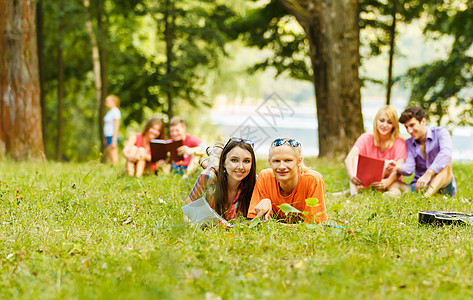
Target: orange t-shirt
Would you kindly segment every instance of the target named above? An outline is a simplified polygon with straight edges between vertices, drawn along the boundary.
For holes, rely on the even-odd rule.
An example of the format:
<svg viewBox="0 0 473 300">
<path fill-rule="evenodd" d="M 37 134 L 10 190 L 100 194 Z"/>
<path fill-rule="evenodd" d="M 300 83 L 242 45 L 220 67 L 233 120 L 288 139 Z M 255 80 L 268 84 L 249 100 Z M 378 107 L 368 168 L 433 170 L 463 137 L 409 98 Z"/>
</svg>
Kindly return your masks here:
<svg viewBox="0 0 473 300">
<path fill-rule="evenodd" d="M 309 223 L 314 221 L 319 222 L 326 220 L 328 216 L 324 213 L 315 217 L 317 213 L 325 211 L 324 194 L 324 180 L 321 174 L 313 170 L 305 169 L 300 177 L 296 186 L 292 193 L 285 197 L 280 194 L 278 181 L 273 173 L 272 169 L 265 169 L 258 175 L 255 187 L 252 196 L 248 212 L 248 218 L 252 218 L 256 217 L 255 206 L 263 199 L 267 198 L 271 200 L 272 204 L 272 213 L 279 219 L 286 219 L 285 214 L 277 207 L 282 204 L 287 203 L 299 210 L 308 212 L 305 222 Z M 315 198 L 319 200 L 316 207 L 307 206 L 305 200 L 309 198 Z"/>
</svg>

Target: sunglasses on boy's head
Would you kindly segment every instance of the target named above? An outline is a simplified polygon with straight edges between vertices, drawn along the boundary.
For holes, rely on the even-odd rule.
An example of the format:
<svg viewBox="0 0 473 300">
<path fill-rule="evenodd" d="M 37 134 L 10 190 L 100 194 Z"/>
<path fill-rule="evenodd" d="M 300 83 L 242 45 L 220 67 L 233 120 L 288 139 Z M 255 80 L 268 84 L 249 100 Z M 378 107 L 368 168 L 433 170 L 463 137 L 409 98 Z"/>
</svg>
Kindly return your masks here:
<svg viewBox="0 0 473 300">
<path fill-rule="evenodd" d="M 230 138 L 231 141 L 238 142 L 243 142 L 249 145 L 254 149 L 254 142 L 248 139 L 244 139 L 235 137 Z"/>
<path fill-rule="evenodd" d="M 295 147 L 295 148 L 300 146 L 301 145 L 300 142 L 295 139 L 277 138 L 279 139 L 275 139 L 272 144 L 277 147 L 280 146 L 284 145 L 287 142 L 290 146 Z"/>
</svg>

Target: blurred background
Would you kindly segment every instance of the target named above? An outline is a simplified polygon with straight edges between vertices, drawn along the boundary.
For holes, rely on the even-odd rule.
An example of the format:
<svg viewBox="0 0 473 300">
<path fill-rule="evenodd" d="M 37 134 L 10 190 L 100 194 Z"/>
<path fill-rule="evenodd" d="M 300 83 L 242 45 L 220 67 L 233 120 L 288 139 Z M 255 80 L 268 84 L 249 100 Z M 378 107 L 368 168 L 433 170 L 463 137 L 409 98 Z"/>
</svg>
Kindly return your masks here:
<svg viewBox="0 0 473 300">
<path fill-rule="evenodd" d="M 32 74 L 38 74 L 38 96 L 40 100 L 42 145 L 47 158 L 60 161 L 85 161 L 98 158 L 102 152 L 104 97 L 109 94 L 119 95 L 122 116 L 119 137 L 121 146 L 132 133 L 140 131 L 150 117 L 159 116 L 166 122 L 176 114 L 188 121 L 188 132 L 210 144 L 233 135 L 243 135 L 242 128 L 255 137 L 258 155 L 266 155 L 270 140 L 282 136 L 291 136 L 301 141 L 306 156 L 329 156 L 331 147 L 341 156 L 363 130 L 370 131 L 374 115 L 379 108 L 387 103 L 394 105 L 400 115 L 406 105 L 421 105 L 429 114 L 429 124 L 446 126 L 454 136 L 454 160 L 469 160 L 473 158 L 472 102 L 473 94 L 473 5 L 471 0 L 429 1 L 399 0 L 369 0 L 349 1 L 354 11 L 328 1 L 292 1 L 302 6 L 311 2 L 330 12 L 331 22 L 313 24 L 307 20 L 322 20 L 315 11 L 306 10 L 306 15 L 283 0 L 243 0 L 221 1 L 74 0 L 46 1 L 37 0 L 29 23 L 36 36 L 37 63 L 31 64 Z M 343 107 L 338 117 L 323 121 L 324 127 L 334 127 L 319 133 L 319 119 L 335 112 L 340 103 L 347 103 L 353 110 Z M 324 137 L 324 145 L 343 130 L 343 145 L 328 145 L 320 151 L 319 138 Z M 328 66 L 325 79 L 330 84 L 324 86 L 318 72 L 321 58 Z M 338 94 L 323 94 L 323 90 L 331 84 Z M 326 104 L 327 110 L 317 112 L 316 100 Z M 342 28 L 335 27 L 345 19 L 355 21 Z M 359 72 L 349 79 L 343 76 L 353 69 Z M 3 151 L 7 153 L 14 147 L 6 141 Z M 362 115 L 362 122 L 349 118 L 358 114 Z M 337 31 L 340 39 L 353 38 L 346 43 L 337 40 Z M 333 35 L 328 37 L 324 28 L 329 28 Z M 328 50 L 321 54 L 325 44 Z M 403 136 L 408 137 L 403 127 Z"/>
</svg>

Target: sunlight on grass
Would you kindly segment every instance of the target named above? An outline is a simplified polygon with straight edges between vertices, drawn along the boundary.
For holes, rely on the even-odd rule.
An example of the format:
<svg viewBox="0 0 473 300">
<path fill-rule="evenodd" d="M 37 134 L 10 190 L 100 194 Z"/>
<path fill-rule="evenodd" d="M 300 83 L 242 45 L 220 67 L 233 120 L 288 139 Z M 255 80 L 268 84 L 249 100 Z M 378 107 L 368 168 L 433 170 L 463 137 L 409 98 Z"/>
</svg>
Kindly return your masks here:
<svg viewBox="0 0 473 300">
<path fill-rule="evenodd" d="M 151 176 L 138 179 L 121 175 L 122 169 L 92 162 L 87 164 L 29 163 L 0 162 L 0 187 L 0 295 L 1 299 L 20 298 L 50 299 L 89 298 L 240 299 L 269 298 L 284 299 L 290 297 L 304 298 L 325 297 L 330 299 L 363 298 L 464 298 L 472 297 L 473 271 L 472 228 L 467 226 L 419 226 L 417 214 L 419 210 L 442 210 L 472 212 L 473 190 L 468 181 L 473 169 L 471 164 L 454 165 L 454 170 L 459 188 L 457 198 L 434 197 L 427 200 L 411 194 L 394 199 L 383 197 L 381 193 L 367 190 L 354 197 L 326 197 L 327 210 L 333 207 L 339 211 L 329 211 L 329 223 L 343 228 L 320 226 L 289 226 L 272 221 L 249 224 L 241 223 L 231 229 L 217 228 L 202 230 L 183 225 L 181 207 L 197 176 L 184 179 L 179 176 Z M 305 163 L 323 174 L 327 193 L 348 189 L 348 181 L 341 162 L 311 159 Z M 266 166 L 263 160 L 259 165 L 259 171 Z"/>
</svg>

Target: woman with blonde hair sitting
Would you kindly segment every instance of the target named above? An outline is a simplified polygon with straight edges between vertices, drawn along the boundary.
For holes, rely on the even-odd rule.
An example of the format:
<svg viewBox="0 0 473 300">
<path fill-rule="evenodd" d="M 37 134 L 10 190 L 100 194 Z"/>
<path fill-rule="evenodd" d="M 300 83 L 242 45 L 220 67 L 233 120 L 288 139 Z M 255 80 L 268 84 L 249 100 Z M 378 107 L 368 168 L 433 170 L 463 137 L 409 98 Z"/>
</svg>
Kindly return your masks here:
<svg viewBox="0 0 473 300">
<path fill-rule="evenodd" d="M 373 121 L 373 132 L 365 133 L 360 136 L 351 150 L 348 154 L 345 160 L 346 171 L 350 179 L 350 188 L 349 193 L 353 195 L 357 194 L 360 189 L 364 188 L 360 179 L 356 177 L 357 171 L 358 158 L 360 154 L 368 157 L 385 160 L 385 167 L 387 162 L 393 160 L 400 164 L 404 162 L 406 158 L 407 152 L 405 141 L 399 137 L 399 126 L 397 114 L 394 107 L 387 105 L 379 109 Z M 400 179 L 395 172 L 385 169 L 381 181 L 371 184 L 375 189 L 388 192 L 393 195 L 400 195 L 404 188 L 399 182 Z"/>
</svg>

